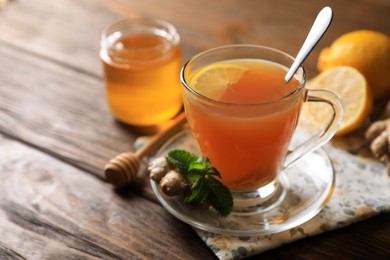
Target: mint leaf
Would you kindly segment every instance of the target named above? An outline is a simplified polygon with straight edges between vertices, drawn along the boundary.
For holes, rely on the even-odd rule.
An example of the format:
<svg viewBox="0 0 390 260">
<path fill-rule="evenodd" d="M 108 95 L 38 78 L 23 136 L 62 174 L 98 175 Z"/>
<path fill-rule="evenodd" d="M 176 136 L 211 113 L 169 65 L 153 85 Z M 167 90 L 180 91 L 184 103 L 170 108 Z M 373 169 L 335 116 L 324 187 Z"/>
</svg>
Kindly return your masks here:
<svg viewBox="0 0 390 260">
<path fill-rule="evenodd" d="M 192 183 L 193 183 L 197 182 L 200 178 L 203 178 L 203 174 L 201 172 L 197 172 L 191 171 L 192 172 L 188 172 L 184 177 L 189 181 Z"/>
<path fill-rule="evenodd" d="M 202 172 L 205 174 L 216 176 L 220 177 L 220 175 L 216 168 L 212 167 L 212 166 L 208 158 L 205 159 L 200 157 L 198 160 L 190 164 L 189 169 L 189 171 L 197 171 Z"/>
<path fill-rule="evenodd" d="M 220 214 L 224 216 L 228 215 L 231 211 L 233 206 L 233 199 L 229 189 L 216 179 L 212 176 L 208 176 L 207 178 L 207 182 L 210 189 L 208 199 L 212 207 L 217 210 Z"/>
<path fill-rule="evenodd" d="M 209 195 L 210 191 L 210 189 L 205 179 L 206 178 L 200 178 L 198 181 L 193 184 L 190 194 L 185 198 L 185 203 L 192 205 L 198 205 L 206 201 Z"/>
<path fill-rule="evenodd" d="M 173 165 L 178 168 L 185 178 L 192 183 L 191 191 L 184 201 L 188 204 L 196 206 L 207 201 L 210 205 L 222 215 L 225 216 L 231 212 L 233 205 L 233 199 L 229 189 L 220 182 L 216 177 L 221 178 L 220 174 L 217 169 L 212 166 L 208 158 L 197 157 L 196 155 L 183 150 L 171 150 L 167 156 L 167 160 Z"/>
<path fill-rule="evenodd" d="M 216 168 L 212 167 L 208 159 L 201 159 L 191 164 L 189 168 L 189 172 L 186 176 L 192 175 L 196 176 L 199 183 L 199 184 L 192 187 L 191 198 L 188 197 L 186 198 L 187 204 L 190 200 L 192 205 L 197 205 L 204 202 L 206 199 L 205 197 L 207 192 L 207 200 L 213 208 L 217 210 L 220 214 L 224 216 L 228 215 L 231 211 L 233 206 L 233 199 L 229 189 L 225 186 L 218 180 L 214 177 L 220 175 Z"/>
<path fill-rule="evenodd" d="M 219 172 L 216 168 L 212 167 L 210 167 L 207 172 L 208 175 L 216 176 L 220 178 L 221 178 L 221 176 Z"/>
<path fill-rule="evenodd" d="M 201 172 L 201 173 L 206 171 L 207 170 L 206 166 L 207 167 L 203 161 L 198 160 L 190 164 L 188 169 L 190 173 L 192 171 Z"/>
<path fill-rule="evenodd" d="M 185 175 L 188 173 L 189 169 L 189 165 L 197 160 L 198 160 L 198 156 L 183 150 L 173 150 L 168 153 L 167 160 L 172 164 L 178 168 L 181 173 Z"/>
</svg>

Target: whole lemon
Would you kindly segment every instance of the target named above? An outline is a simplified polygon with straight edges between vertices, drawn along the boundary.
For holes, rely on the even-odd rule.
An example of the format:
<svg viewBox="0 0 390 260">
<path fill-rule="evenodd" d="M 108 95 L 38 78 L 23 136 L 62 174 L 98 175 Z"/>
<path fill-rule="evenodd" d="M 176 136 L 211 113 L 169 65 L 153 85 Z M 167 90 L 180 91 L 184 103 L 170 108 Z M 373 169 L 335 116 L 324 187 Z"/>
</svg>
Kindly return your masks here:
<svg viewBox="0 0 390 260">
<path fill-rule="evenodd" d="M 360 30 L 345 34 L 335 40 L 329 48 L 324 48 L 320 54 L 317 65 L 320 72 L 338 66 L 350 66 L 355 68 L 363 74 L 368 82 L 375 100 L 390 97 L 390 37 L 382 33 L 369 30 Z"/>
</svg>

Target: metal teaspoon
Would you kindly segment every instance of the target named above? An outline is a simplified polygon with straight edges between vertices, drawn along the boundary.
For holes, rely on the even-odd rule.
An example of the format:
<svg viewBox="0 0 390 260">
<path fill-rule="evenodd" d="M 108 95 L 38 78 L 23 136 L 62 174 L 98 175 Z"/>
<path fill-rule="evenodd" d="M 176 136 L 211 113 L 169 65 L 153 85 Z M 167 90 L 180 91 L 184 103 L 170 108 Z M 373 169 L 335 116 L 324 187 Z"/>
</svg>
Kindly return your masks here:
<svg viewBox="0 0 390 260">
<path fill-rule="evenodd" d="M 289 82 L 299 67 L 310 53 L 322 37 L 328 28 L 331 23 L 333 15 L 332 9 L 329 7 L 324 7 L 319 13 L 316 18 L 309 33 L 306 38 L 292 65 L 287 73 L 285 77 L 285 83 Z"/>
</svg>

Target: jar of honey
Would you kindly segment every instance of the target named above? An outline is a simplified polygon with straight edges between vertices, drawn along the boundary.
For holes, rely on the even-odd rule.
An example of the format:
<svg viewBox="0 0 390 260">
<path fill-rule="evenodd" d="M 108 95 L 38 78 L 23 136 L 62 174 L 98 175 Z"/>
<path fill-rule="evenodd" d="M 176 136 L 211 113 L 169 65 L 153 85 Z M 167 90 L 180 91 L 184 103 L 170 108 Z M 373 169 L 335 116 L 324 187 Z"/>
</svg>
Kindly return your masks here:
<svg viewBox="0 0 390 260">
<path fill-rule="evenodd" d="M 126 124 L 137 127 L 152 127 L 160 124 L 175 116 L 182 108 L 180 73 L 182 62 L 182 54 L 180 46 L 180 38 L 176 28 L 166 21 L 153 18 L 134 18 L 117 22 L 104 30 L 102 34 L 100 56 L 103 63 L 106 88 L 106 97 L 110 110 L 116 119 Z"/>
</svg>

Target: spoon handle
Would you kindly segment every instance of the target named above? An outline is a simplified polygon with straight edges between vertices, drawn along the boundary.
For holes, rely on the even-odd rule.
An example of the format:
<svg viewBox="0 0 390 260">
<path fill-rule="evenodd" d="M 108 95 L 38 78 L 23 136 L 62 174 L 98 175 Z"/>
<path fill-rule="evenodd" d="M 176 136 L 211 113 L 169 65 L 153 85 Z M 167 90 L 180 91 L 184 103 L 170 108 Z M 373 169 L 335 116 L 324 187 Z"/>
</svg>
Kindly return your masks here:
<svg viewBox="0 0 390 260">
<path fill-rule="evenodd" d="M 297 56 L 285 77 L 285 82 L 289 82 L 299 67 L 301 65 L 312 50 L 325 33 L 331 23 L 333 15 L 331 7 L 324 7 L 319 13 L 316 18 L 308 35 Z"/>
</svg>

